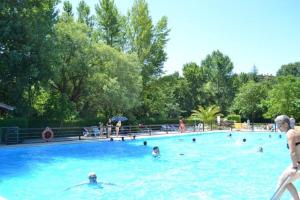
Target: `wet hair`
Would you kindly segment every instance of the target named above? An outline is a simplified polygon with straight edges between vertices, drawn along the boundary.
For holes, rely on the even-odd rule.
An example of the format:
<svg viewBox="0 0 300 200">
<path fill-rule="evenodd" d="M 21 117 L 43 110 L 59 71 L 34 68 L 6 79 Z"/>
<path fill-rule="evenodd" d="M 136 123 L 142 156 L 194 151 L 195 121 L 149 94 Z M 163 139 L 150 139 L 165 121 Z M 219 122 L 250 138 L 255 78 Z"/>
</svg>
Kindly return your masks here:
<svg viewBox="0 0 300 200">
<path fill-rule="evenodd" d="M 110 137 L 110 141 L 113 141 L 115 139 L 111 138 Z"/>
<path fill-rule="evenodd" d="M 291 126 L 290 128 L 290 118 L 288 116 L 284 115 L 280 115 L 276 117 L 275 120 L 274 120 L 276 124 L 280 124 L 287 123 L 290 130 Z"/>
<path fill-rule="evenodd" d="M 153 149 L 154 150 L 159 149 L 158 146 L 154 146 Z"/>
<path fill-rule="evenodd" d="M 147 145 L 147 141 L 144 141 L 143 144 L 145 147 Z"/>
<path fill-rule="evenodd" d="M 193 138 L 192 141 L 195 142 L 196 140 L 196 138 Z"/>
<path fill-rule="evenodd" d="M 246 142 L 246 139 L 244 137 L 242 141 L 245 142 Z"/>
</svg>

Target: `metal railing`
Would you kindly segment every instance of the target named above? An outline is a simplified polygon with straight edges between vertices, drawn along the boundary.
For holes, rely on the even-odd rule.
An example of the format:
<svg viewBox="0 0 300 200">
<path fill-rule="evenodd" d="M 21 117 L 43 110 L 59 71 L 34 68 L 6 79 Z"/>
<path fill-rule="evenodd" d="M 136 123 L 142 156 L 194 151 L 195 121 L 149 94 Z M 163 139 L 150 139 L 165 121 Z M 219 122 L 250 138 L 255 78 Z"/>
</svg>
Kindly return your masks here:
<svg viewBox="0 0 300 200">
<path fill-rule="evenodd" d="M 69 127 L 51 128 L 54 137 L 51 141 L 81 140 L 94 139 L 103 139 L 116 136 L 116 127 L 114 126 L 111 127 L 111 132 L 109 132 L 109 128 L 105 126 L 97 127 L 96 125 L 91 127 Z M 46 128 L 30 128 L 8 127 L 0 127 L 0 144 L 12 144 L 27 143 L 46 142 L 43 138 L 42 133 Z M 138 125 L 125 125 L 120 128 L 118 136 L 136 137 L 144 135 L 148 136 L 155 135 L 169 134 L 172 133 L 174 134 L 179 133 L 179 128 L 178 124 L 167 124 L 145 125 L 142 124 Z M 215 124 L 217 123 L 209 124 L 196 123 L 192 124 L 185 124 L 185 132 L 199 132 L 215 130 L 227 130 L 248 131 L 275 131 L 272 129 L 270 129 L 268 124 L 257 123 L 252 126 L 246 125 L 244 123 L 240 124 L 228 123 Z M 99 130 L 96 132 L 94 131 L 95 127 Z M 84 134 L 87 130 L 90 134 Z"/>
</svg>

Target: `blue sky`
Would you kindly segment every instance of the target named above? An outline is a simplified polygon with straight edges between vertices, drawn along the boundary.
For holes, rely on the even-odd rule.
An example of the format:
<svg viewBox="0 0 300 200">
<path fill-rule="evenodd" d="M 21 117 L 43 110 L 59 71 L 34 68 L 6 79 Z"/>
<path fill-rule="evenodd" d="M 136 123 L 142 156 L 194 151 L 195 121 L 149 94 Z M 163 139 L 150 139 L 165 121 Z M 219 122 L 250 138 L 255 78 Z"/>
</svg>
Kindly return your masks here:
<svg viewBox="0 0 300 200">
<path fill-rule="evenodd" d="M 164 69 L 167 74 L 177 71 L 181 73 L 184 63 L 193 62 L 200 64 L 203 59 L 214 50 L 218 49 L 224 54 L 229 56 L 234 65 L 234 72 L 250 72 L 255 64 L 259 73 L 268 74 L 275 74 L 282 64 L 300 61 L 300 0 L 184 0 L 148 0 L 150 15 L 155 23 L 164 15 L 168 17 L 169 27 L 171 30 L 169 37 L 170 39 L 166 48 L 168 59 L 165 64 Z M 128 9 L 132 7 L 134 0 L 114 0 L 117 6 L 122 14 L 126 14 Z M 98 3 L 98 0 L 85 0 L 94 14 L 94 5 Z M 75 7 L 77 7 L 79 0 L 70 0 Z"/>
</svg>

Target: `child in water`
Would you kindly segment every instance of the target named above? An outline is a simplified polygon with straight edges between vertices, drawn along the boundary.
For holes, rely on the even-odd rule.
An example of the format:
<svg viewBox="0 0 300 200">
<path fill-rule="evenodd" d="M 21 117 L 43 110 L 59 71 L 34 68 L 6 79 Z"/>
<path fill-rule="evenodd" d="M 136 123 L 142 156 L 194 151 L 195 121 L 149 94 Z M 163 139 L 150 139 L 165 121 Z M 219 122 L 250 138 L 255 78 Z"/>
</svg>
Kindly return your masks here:
<svg viewBox="0 0 300 200">
<path fill-rule="evenodd" d="M 155 157 L 160 156 L 160 152 L 158 146 L 154 146 L 156 147 L 153 147 L 152 155 Z"/>
</svg>

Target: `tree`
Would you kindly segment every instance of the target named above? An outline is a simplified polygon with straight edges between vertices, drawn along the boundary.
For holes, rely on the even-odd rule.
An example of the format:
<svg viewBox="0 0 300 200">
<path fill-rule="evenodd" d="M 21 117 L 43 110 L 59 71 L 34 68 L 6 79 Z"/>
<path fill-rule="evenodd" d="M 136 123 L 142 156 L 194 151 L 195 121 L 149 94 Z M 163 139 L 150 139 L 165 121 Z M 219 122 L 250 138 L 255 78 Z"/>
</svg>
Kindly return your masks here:
<svg viewBox="0 0 300 200">
<path fill-rule="evenodd" d="M 0 99 L 9 104 L 16 106 L 16 112 L 19 117 L 23 115 L 30 117 L 34 114 L 32 107 L 36 94 L 39 92 L 40 84 L 46 83 L 49 78 L 49 73 L 52 60 L 53 48 L 53 42 L 51 38 L 53 28 L 57 15 L 54 8 L 57 4 L 57 0 L 39 1 L 32 0 L 22 1 L 13 1 L 5 0 L 0 3 L 0 76 Z"/>
<path fill-rule="evenodd" d="M 248 74 L 249 80 L 251 80 L 255 82 L 258 82 L 259 81 L 258 70 L 256 66 L 254 65 L 251 72 L 249 73 Z"/>
<path fill-rule="evenodd" d="M 206 83 L 207 76 L 204 72 L 204 68 L 199 66 L 195 63 L 188 63 L 183 66 L 183 74 L 184 78 L 186 81 L 188 86 L 184 87 L 187 92 L 184 102 L 181 102 L 185 105 L 186 105 L 184 110 L 189 111 L 193 109 L 198 105 L 206 105 L 208 104 L 208 100 L 205 95 L 204 87 Z"/>
<path fill-rule="evenodd" d="M 140 99 L 142 88 L 142 78 L 140 74 L 141 68 L 135 55 L 130 55 L 122 53 L 104 44 L 95 44 L 93 52 L 93 62 L 92 73 L 89 79 L 89 88 L 84 105 L 84 112 L 89 111 L 95 111 L 96 114 L 103 113 L 108 117 L 118 114 L 125 114 L 128 116 L 132 110 L 141 105 Z"/>
<path fill-rule="evenodd" d="M 257 118 L 256 114 L 262 114 L 263 112 L 262 102 L 267 96 L 267 88 L 261 83 L 256 83 L 253 81 L 249 81 L 249 82 L 245 84 L 240 88 L 238 93 L 235 98 L 231 107 L 231 111 L 240 114 L 245 118 L 251 118 L 253 122 L 255 118 Z"/>
<path fill-rule="evenodd" d="M 115 47 L 121 47 L 124 42 L 121 40 L 123 40 L 122 36 L 122 16 L 120 15 L 118 10 L 114 2 L 114 0 L 100 0 L 98 5 L 95 6 L 97 17 L 97 23 L 99 28 L 100 36 L 105 43 L 110 46 Z"/>
<path fill-rule="evenodd" d="M 267 97 L 264 102 L 264 104 L 267 108 L 267 112 L 264 115 L 265 117 L 273 119 L 275 117 L 280 114 L 284 114 L 289 116 L 293 115 L 295 117 L 299 119 L 300 117 L 299 111 L 300 107 L 300 90 L 299 86 L 300 82 L 300 79 L 295 77 L 289 76 L 285 76 L 287 77 L 278 77 L 277 82 L 269 92 Z"/>
<path fill-rule="evenodd" d="M 167 58 L 164 50 L 167 40 L 168 35 L 170 30 L 167 27 L 167 18 L 163 17 L 159 20 L 158 24 L 154 27 L 151 18 L 149 14 L 148 5 L 145 0 L 135 0 L 134 4 L 128 17 L 128 25 L 129 51 L 134 52 L 138 55 L 139 60 L 142 65 L 142 69 L 143 83 L 144 85 L 153 79 L 158 77 L 162 74 L 162 70 L 163 64 Z"/>
<path fill-rule="evenodd" d="M 204 73 L 207 74 L 207 79 L 208 81 L 205 86 L 206 90 L 206 94 L 210 99 L 211 104 L 215 104 L 220 107 L 222 114 L 227 112 L 235 94 L 233 83 L 233 64 L 228 56 L 223 55 L 220 51 L 216 50 L 218 51 L 213 51 L 211 55 L 209 55 L 203 60 L 201 65 L 204 69 Z"/>
<path fill-rule="evenodd" d="M 63 10 L 65 15 L 69 17 L 73 17 L 74 15 L 72 9 L 73 9 L 72 4 L 70 1 L 66 0 L 65 2 L 64 0 L 63 6 Z"/>
<path fill-rule="evenodd" d="M 90 27 L 94 26 L 93 25 L 93 17 L 90 16 L 90 7 L 86 4 L 84 0 L 81 0 L 79 3 L 78 8 L 77 6 L 78 18 L 78 22 L 87 24 Z"/>
<path fill-rule="evenodd" d="M 85 24 L 74 21 L 69 21 L 61 20 L 54 26 L 55 34 L 55 47 L 56 53 L 54 61 L 52 63 L 52 76 L 50 81 L 50 85 L 52 88 L 52 96 L 56 99 L 62 98 L 64 102 L 69 102 L 73 105 L 70 107 L 75 107 L 75 111 L 80 112 L 81 106 L 82 106 L 81 102 L 82 98 L 86 95 L 87 89 L 87 81 L 92 72 L 91 69 L 93 58 L 93 48 L 90 42 L 89 37 L 89 27 Z"/>
<path fill-rule="evenodd" d="M 198 120 L 204 123 L 211 124 L 216 120 L 217 115 L 220 115 L 220 108 L 218 106 L 214 105 L 205 108 L 199 105 L 197 110 L 193 110 L 191 116 L 190 115 L 189 119 L 194 120 Z M 203 126 L 204 128 L 204 125 Z"/>
<path fill-rule="evenodd" d="M 181 115 L 182 111 L 177 100 L 176 96 L 176 92 L 178 88 L 179 78 L 179 73 L 174 73 L 174 74 L 162 77 L 156 80 L 152 81 L 146 87 L 143 98 L 144 102 L 144 106 L 146 107 L 148 118 L 156 118 L 165 119 L 170 118 L 172 119 L 177 118 Z"/>
<path fill-rule="evenodd" d="M 290 75 L 298 77 L 300 76 L 300 62 L 294 62 L 296 63 L 291 63 L 284 65 L 283 64 L 279 70 L 278 69 L 277 76 L 286 76 Z"/>
</svg>

